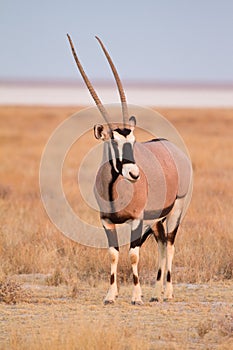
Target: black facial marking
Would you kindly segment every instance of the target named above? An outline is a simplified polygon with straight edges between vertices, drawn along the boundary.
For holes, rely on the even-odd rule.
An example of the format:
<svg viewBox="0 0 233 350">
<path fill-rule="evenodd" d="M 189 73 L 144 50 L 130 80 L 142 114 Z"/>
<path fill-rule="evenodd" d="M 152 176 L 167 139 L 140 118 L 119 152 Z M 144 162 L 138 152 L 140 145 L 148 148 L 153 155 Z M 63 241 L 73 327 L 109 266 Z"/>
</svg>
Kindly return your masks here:
<svg viewBox="0 0 233 350">
<path fill-rule="evenodd" d="M 119 134 L 125 137 L 129 135 L 131 132 L 131 130 L 127 128 L 122 129 L 118 128 L 113 131 L 115 131 Z"/>
<path fill-rule="evenodd" d="M 123 146 L 123 161 L 122 159 L 123 164 L 132 163 L 134 164 L 135 162 L 134 158 L 132 145 L 128 142 L 126 142 Z"/>
<path fill-rule="evenodd" d="M 111 143 L 114 151 L 114 155 L 116 160 L 116 168 L 120 175 L 121 173 L 122 175 L 122 168 L 124 164 L 131 164 L 131 163 L 135 164 L 135 162 L 133 152 L 133 148 L 131 144 L 132 143 L 126 142 L 124 143 L 122 151 L 122 160 L 120 160 L 119 155 L 118 143 L 117 142 L 113 137 L 111 140 Z M 127 130 L 131 132 L 131 130 L 127 129 L 122 129 L 124 130 L 118 129 L 114 130 L 117 131 L 122 134 L 124 131 L 125 133 L 126 137 L 128 133 Z M 112 165 L 112 161 L 110 161 L 111 166 Z"/>
<path fill-rule="evenodd" d="M 116 142 L 113 138 L 111 141 L 114 151 L 115 154 L 111 156 L 115 156 L 116 162 L 116 168 L 119 174 L 122 174 L 122 163 L 119 158 L 119 151 L 117 141 Z M 111 166 L 112 164 L 113 166 L 112 161 L 112 159 L 110 162 Z"/>
<path fill-rule="evenodd" d="M 111 142 L 115 153 L 115 157 L 118 158 L 119 158 L 119 155 L 118 144 L 116 140 L 112 139 Z"/>
</svg>

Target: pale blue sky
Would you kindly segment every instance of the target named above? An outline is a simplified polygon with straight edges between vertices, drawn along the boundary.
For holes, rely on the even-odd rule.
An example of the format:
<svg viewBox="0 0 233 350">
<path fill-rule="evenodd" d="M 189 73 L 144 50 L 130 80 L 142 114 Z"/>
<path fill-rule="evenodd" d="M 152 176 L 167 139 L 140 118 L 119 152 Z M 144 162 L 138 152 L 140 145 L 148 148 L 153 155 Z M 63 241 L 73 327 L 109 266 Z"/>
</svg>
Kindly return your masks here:
<svg viewBox="0 0 233 350">
<path fill-rule="evenodd" d="M 0 80 L 12 79 L 17 80 L 69 80 L 82 81 L 76 70 L 65 33 L 69 32 L 72 37 L 81 60 L 91 80 L 104 79 L 111 80 L 112 76 L 94 35 L 100 36 L 110 52 L 122 78 L 131 81 L 172 82 L 233 83 L 233 0 L 197 0 L 193 1 L 183 0 L 154 0 L 135 1 L 129 0 L 101 1 L 79 0 L 75 1 L 65 0 L 35 0 L 0 0 Z"/>
</svg>

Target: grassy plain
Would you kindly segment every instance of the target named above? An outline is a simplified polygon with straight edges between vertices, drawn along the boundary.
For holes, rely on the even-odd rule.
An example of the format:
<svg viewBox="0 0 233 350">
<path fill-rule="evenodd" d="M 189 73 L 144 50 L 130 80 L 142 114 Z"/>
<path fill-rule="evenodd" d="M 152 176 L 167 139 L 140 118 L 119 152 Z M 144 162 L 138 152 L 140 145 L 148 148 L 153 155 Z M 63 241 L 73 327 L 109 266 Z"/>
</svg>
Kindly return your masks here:
<svg viewBox="0 0 233 350">
<path fill-rule="evenodd" d="M 38 182 L 40 159 L 45 145 L 50 135 L 61 122 L 80 108 L 30 107 L 0 107 L 0 280 L 0 335 L 0 348 L 23 349 L 31 348 L 50 349 L 179 349 L 211 349 L 216 348 L 229 349 L 232 342 L 233 323 L 232 296 L 233 259 L 232 178 L 233 169 L 232 150 L 233 110 L 221 109 L 160 109 L 159 112 L 172 122 L 182 136 L 190 152 L 194 170 L 194 190 L 191 205 L 177 237 L 173 273 L 175 300 L 170 303 L 161 303 L 152 306 L 148 303 L 154 282 L 157 253 L 156 243 L 151 239 L 141 248 L 140 273 L 145 303 L 142 308 L 130 306 L 131 282 L 131 271 L 128 259 L 128 247 L 122 247 L 119 268 L 120 296 L 116 304 L 110 307 L 101 306 L 109 277 L 109 259 L 105 249 L 89 248 L 70 241 L 59 232 L 48 219 L 41 202 Z M 98 220 L 97 212 L 91 217 L 81 201 L 76 186 L 77 167 L 86 148 L 99 143 L 89 133 L 85 142 L 71 153 L 64 166 L 64 189 L 74 209 L 90 220 Z M 13 281 L 17 284 L 8 290 L 8 299 L 1 298 L 3 286 Z M 17 304 L 10 305 L 11 300 Z"/>
</svg>

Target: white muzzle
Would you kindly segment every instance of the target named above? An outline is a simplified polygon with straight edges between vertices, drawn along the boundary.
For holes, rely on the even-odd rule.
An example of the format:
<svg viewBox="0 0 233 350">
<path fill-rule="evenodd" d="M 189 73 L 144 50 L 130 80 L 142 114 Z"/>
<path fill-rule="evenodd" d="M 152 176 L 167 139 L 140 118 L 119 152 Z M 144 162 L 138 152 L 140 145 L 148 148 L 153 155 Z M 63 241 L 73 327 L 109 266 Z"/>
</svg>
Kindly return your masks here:
<svg viewBox="0 0 233 350">
<path fill-rule="evenodd" d="M 124 178 L 133 182 L 137 181 L 140 177 L 140 172 L 138 166 L 136 164 L 128 163 L 130 164 L 125 164 L 123 165 L 122 174 Z"/>
</svg>

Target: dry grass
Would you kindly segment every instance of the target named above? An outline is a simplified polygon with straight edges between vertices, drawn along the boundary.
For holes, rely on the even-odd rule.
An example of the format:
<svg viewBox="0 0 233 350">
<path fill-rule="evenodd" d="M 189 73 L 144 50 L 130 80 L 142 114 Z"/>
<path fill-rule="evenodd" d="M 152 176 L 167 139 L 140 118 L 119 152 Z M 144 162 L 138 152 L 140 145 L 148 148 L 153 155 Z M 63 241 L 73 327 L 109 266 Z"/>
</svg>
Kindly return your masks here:
<svg viewBox="0 0 233 350">
<path fill-rule="evenodd" d="M 68 324 L 61 321 L 53 330 L 46 328 L 39 329 L 39 338 L 38 335 L 38 331 L 34 331 L 29 335 L 27 334 L 27 330 L 21 327 L 19 332 L 15 329 L 12 331 L 10 344 L 6 344 L 13 350 L 19 349 L 22 350 L 26 349 L 43 350 L 53 349 L 60 350 L 76 350 L 80 349 L 85 350 L 93 349 L 94 350 L 104 349 L 127 350 L 125 349 L 137 350 L 141 349 L 145 350 L 149 349 L 149 347 L 144 340 L 136 336 L 127 328 L 122 331 L 118 323 L 115 321 L 111 324 L 107 326 L 103 323 L 96 321 L 92 322 L 85 321 L 81 324 Z M 118 337 L 120 333 L 122 337 Z"/>
<path fill-rule="evenodd" d="M 84 282 L 79 283 L 76 298 L 72 299 L 69 295 L 70 291 L 69 286 L 61 285 L 57 287 L 49 287 L 44 284 L 46 276 L 37 276 L 37 283 L 32 283 L 33 276 L 20 275 L 18 280 L 27 284 L 33 293 L 30 304 L 21 302 L 15 305 L 0 304 L 0 349 L 83 349 L 140 349 L 144 350 L 151 349 L 231 349 L 233 342 L 231 304 L 232 306 L 232 282 L 217 282 L 213 284 L 197 285 L 190 285 L 180 284 L 176 286 L 176 298 L 175 302 L 151 304 L 147 301 L 151 295 L 151 287 L 144 286 L 144 296 L 145 302 L 144 306 L 133 306 L 128 302 L 130 291 L 128 286 L 121 286 L 119 298 L 115 305 L 104 307 L 101 301 L 104 296 L 104 292 L 107 287 L 107 283 L 100 283 L 98 287 L 90 287 Z"/>
<path fill-rule="evenodd" d="M 106 291 L 109 277 L 109 259 L 105 249 L 96 249 L 82 246 L 70 241 L 59 232 L 48 219 L 41 202 L 38 181 L 40 158 L 47 139 L 58 124 L 75 112 L 78 108 L 62 108 L 0 107 L 0 282 L 0 295 L 5 296 L 0 305 L 0 349 L 152 349 L 232 349 L 232 275 L 233 265 L 232 248 L 233 244 L 232 227 L 232 188 L 233 110 L 161 110 L 160 112 L 172 122 L 185 140 L 190 152 L 194 169 L 194 191 L 191 205 L 177 237 L 174 265 L 175 302 L 152 305 L 148 302 L 152 294 L 150 283 L 154 283 L 157 254 L 156 243 L 150 238 L 141 249 L 140 271 L 145 303 L 143 307 L 132 307 L 129 302 L 131 291 L 131 269 L 128 260 L 128 247 L 122 247 L 119 264 L 120 295 L 114 307 L 103 307 L 102 300 Z M 85 141 L 81 147 L 74 146 L 66 160 L 63 174 L 65 192 L 74 209 L 90 220 L 98 220 L 96 213 L 91 216 L 79 200 L 75 184 L 78 164 L 85 149 Z M 26 286 L 31 292 L 31 298 L 23 299 Z M 36 273 L 46 274 L 40 284 L 36 277 Z M 22 286 L 19 278 L 25 278 L 23 274 L 27 274 L 26 282 Z M 97 143 L 92 136 L 88 145 Z M 35 282 L 27 280 L 31 273 Z M 198 285 L 186 286 L 188 282 Z"/>
<path fill-rule="evenodd" d="M 14 304 L 22 302 L 26 302 L 30 300 L 31 298 L 31 293 L 23 288 L 22 284 L 19 283 L 13 280 L 7 279 L 3 279 L 5 280 L 0 281 L 0 302 L 3 302 L 7 304 Z"/>
<path fill-rule="evenodd" d="M 109 266 L 108 256 L 105 250 L 84 247 L 70 241 L 57 231 L 48 218 L 41 204 L 38 181 L 40 158 L 47 139 L 58 124 L 77 110 L 77 108 L 64 108 L 0 107 L 0 154 L 1 158 L 0 177 L 0 276 L 27 273 L 50 273 L 53 277 L 47 282 L 56 284 L 60 282 L 72 283 L 78 280 L 86 280 L 90 285 L 98 283 L 98 280 L 108 278 Z M 172 122 L 185 140 L 192 158 L 194 170 L 194 189 L 192 203 L 178 235 L 176 243 L 176 252 L 174 264 L 174 282 L 203 282 L 213 280 L 231 279 L 233 267 L 232 248 L 233 241 L 232 228 L 232 146 L 233 110 L 202 110 L 161 110 L 160 112 Z M 91 216 L 81 204 L 75 187 L 77 166 L 80 161 L 81 153 L 85 151 L 85 141 L 81 148 L 74 147 L 64 166 L 64 186 L 68 197 L 75 210 L 81 211 L 85 219 L 98 220 L 96 212 Z M 140 266 L 142 283 L 150 283 L 154 280 L 157 255 L 155 242 L 149 240 L 142 249 Z M 128 248 L 123 246 L 119 267 L 119 280 L 127 282 L 131 273 L 127 254 Z M 92 135 L 87 135 L 89 144 L 97 144 Z"/>
</svg>

